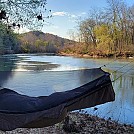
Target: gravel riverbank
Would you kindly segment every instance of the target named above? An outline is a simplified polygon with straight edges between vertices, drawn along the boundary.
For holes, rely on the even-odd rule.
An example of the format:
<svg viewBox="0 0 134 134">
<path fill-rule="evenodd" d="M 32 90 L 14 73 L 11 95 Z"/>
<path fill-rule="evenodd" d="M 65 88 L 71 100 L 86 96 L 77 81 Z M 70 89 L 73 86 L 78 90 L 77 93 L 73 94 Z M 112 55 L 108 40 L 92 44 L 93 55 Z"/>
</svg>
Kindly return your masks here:
<svg viewBox="0 0 134 134">
<path fill-rule="evenodd" d="M 117 122 L 110 120 L 112 119 L 107 120 L 94 116 L 90 116 L 92 115 L 76 112 L 72 112 L 74 113 L 69 113 L 68 115 L 63 122 L 56 124 L 56 125 L 44 128 L 29 129 L 25 128 L 19 128 L 12 131 L 2 132 L 1 130 L 0 134 L 73 134 L 77 133 L 82 134 L 134 134 L 134 127 L 130 125 L 122 124 L 118 124 Z"/>
</svg>

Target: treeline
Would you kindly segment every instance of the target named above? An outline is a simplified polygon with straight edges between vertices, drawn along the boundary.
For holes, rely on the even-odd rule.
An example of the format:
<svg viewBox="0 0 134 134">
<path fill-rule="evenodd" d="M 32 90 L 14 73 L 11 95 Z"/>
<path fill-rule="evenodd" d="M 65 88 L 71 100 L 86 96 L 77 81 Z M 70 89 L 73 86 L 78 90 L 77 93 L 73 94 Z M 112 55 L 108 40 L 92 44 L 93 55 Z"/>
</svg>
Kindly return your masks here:
<svg viewBox="0 0 134 134">
<path fill-rule="evenodd" d="M 100 56 L 114 56 L 112 55 L 121 56 L 133 56 L 134 54 L 134 5 L 130 7 L 129 7 L 123 2 L 119 0 L 107 0 L 108 5 L 105 9 L 101 10 L 92 10 L 88 18 L 78 22 L 78 31 L 77 36 L 75 36 L 78 42 L 75 44 L 70 45 L 72 46 L 65 46 L 63 50 L 61 51 L 67 53 L 84 54 Z M 73 33 L 73 37 L 74 39 L 74 35 Z"/>
<path fill-rule="evenodd" d="M 57 53 L 58 50 L 55 44 L 51 43 L 47 41 L 43 41 L 42 39 L 37 39 L 33 38 L 35 41 L 34 42 L 26 40 L 24 40 L 24 38 L 20 36 L 19 35 L 20 49 L 19 53 Z"/>
<path fill-rule="evenodd" d="M 16 35 L 12 30 L 7 28 L 7 25 L 6 25 L 1 22 L 0 23 L 0 54 L 12 53 L 12 52 L 16 51 L 17 53 L 18 49 L 18 40 Z"/>
<path fill-rule="evenodd" d="M 21 44 L 20 47 L 21 45 L 20 53 L 57 53 L 58 51 L 57 47 L 55 46 L 56 45 L 45 41 L 39 40 L 35 40 L 37 41 L 33 44 L 29 43 L 30 42 L 25 42 L 21 43 Z"/>
</svg>

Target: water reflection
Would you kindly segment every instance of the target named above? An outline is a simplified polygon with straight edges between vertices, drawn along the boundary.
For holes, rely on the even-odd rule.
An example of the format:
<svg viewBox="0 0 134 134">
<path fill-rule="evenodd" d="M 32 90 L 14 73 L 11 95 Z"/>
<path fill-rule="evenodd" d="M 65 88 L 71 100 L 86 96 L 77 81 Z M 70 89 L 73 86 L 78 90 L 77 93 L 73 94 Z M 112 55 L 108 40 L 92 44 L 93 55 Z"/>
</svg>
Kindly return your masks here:
<svg viewBox="0 0 134 134">
<path fill-rule="evenodd" d="M 13 75 L 12 71 L 15 67 L 15 60 L 13 59 L 16 59 L 16 56 L 0 56 L 0 87 L 2 87 L 5 82 L 10 78 L 8 77 L 12 77 Z"/>
<path fill-rule="evenodd" d="M 0 71 L 13 71 L 11 70 L 15 68 L 15 61 L 17 60 L 16 56 L 0 56 Z"/>
<path fill-rule="evenodd" d="M 114 120 L 118 121 L 122 123 L 126 123 L 134 125 L 134 120 L 133 116 L 134 112 L 134 75 L 131 75 L 130 73 L 122 75 L 124 74 L 120 72 L 115 72 L 112 74 L 112 78 L 114 81 L 117 77 L 118 78 L 114 83 L 113 81 L 113 86 L 115 91 L 116 97 L 114 102 L 108 103 L 103 105 L 97 106 L 98 110 L 96 111 L 95 112 L 93 108 L 87 109 L 86 109 L 90 114 L 97 115 L 104 118 L 109 118 L 109 117 L 113 119 Z"/>
</svg>

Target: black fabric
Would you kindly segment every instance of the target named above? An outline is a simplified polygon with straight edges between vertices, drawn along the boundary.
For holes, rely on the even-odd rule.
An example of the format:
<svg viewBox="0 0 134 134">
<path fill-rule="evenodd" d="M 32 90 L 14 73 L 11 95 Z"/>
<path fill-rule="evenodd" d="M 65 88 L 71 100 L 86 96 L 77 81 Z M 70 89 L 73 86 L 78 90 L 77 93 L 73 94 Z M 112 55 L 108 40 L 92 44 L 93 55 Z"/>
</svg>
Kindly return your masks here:
<svg viewBox="0 0 134 134">
<path fill-rule="evenodd" d="M 22 113 L 35 112 L 44 110 L 49 109 L 53 107 L 57 106 L 61 104 L 81 96 L 84 94 L 88 93 L 86 92 L 91 92 L 91 93 L 97 90 L 98 89 L 97 87 L 105 84 L 109 82 L 110 82 L 110 78 L 108 73 L 103 72 L 103 75 L 99 78 L 82 86 L 68 91 L 62 92 L 58 92 L 54 93 L 49 96 L 45 97 L 31 97 L 24 95 L 19 94 L 16 92 L 12 90 L 8 89 L 5 88 L 0 90 L 0 112 L 15 113 Z M 97 73 L 101 72 L 102 74 L 102 70 L 100 69 L 95 69 L 93 70 Z"/>
<path fill-rule="evenodd" d="M 97 69 L 92 69 L 86 70 L 86 74 L 88 72 L 89 77 L 90 81 L 88 83 L 74 89 L 62 92 L 57 92 L 52 94 L 48 96 L 30 97 L 25 95 L 18 94 L 18 93 L 12 90 L 5 88 L 4 88 L 0 90 L 0 129 L 3 130 L 12 130 L 19 127 L 26 127 L 30 128 L 41 127 L 52 125 L 59 122 L 64 119 L 64 118 L 69 110 L 70 111 L 77 110 L 82 108 L 86 108 L 100 104 L 102 104 L 107 102 L 114 101 L 115 97 L 115 96 L 110 78 L 110 74 L 106 72 L 105 72 L 99 68 L 95 68 Z"/>
</svg>

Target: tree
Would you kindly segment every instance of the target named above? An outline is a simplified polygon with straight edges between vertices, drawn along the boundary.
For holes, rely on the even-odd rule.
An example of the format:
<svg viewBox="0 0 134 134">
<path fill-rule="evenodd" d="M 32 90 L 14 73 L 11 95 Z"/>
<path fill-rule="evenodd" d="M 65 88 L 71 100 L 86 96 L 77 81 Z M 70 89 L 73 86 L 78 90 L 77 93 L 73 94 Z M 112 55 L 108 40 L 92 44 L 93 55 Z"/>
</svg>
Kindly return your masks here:
<svg viewBox="0 0 134 134">
<path fill-rule="evenodd" d="M 119 51 L 121 54 L 123 50 L 127 50 L 132 43 L 133 45 L 133 31 L 134 19 L 132 13 L 133 15 L 132 6 L 131 8 L 127 7 L 127 6 L 123 1 L 117 0 L 107 0 L 108 4 L 107 13 L 106 11 L 107 21 L 108 19 L 107 23 L 110 24 L 111 24 L 111 31 L 112 31 L 111 33 L 113 37 L 114 45 L 115 52 Z"/>
<path fill-rule="evenodd" d="M 100 25 L 102 26 L 96 26 L 94 31 L 95 31 L 96 36 L 97 40 L 97 48 L 101 51 L 107 53 L 108 53 L 112 52 L 113 44 L 113 40 L 111 36 L 109 26 L 105 24 Z"/>
<path fill-rule="evenodd" d="M 129 31 L 130 35 L 130 39 L 132 44 L 134 45 L 134 5 L 128 9 L 128 13 L 129 23 L 129 29 L 130 33 Z"/>
<path fill-rule="evenodd" d="M 96 22 L 93 20 L 89 18 L 90 19 L 87 19 L 81 22 L 79 26 L 79 29 L 82 36 L 84 42 L 86 43 L 87 47 L 92 43 L 95 49 L 96 45 L 96 37 L 94 31 L 95 25 L 96 27 Z"/>
<path fill-rule="evenodd" d="M 0 23 L 0 54 L 3 54 L 8 52 L 9 50 L 10 52 L 15 50 L 16 48 L 17 50 L 17 42 L 18 44 L 17 39 L 15 35 L 12 30 L 8 30 L 8 33 L 7 30 L 6 25 L 2 23 Z"/>
<path fill-rule="evenodd" d="M 0 0 L 0 21 L 1 21 L 8 24 L 8 28 L 14 27 L 27 26 L 29 28 L 34 28 L 40 26 L 42 26 L 42 23 L 46 21 L 44 20 L 51 17 L 50 14 L 51 10 L 47 10 L 46 8 L 46 4 L 47 4 L 46 0 Z"/>
<path fill-rule="evenodd" d="M 91 10 L 87 19 L 80 21 L 79 26 L 79 32 L 81 44 L 83 44 L 85 45 L 86 53 L 92 53 L 92 51 L 97 52 L 97 53 L 100 51 L 104 53 L 108 53 L 118 55 L 123 55 L 127 53 L 134 53 L 134 4 L 132 7 L 128 7 L 123 1 L 124 0 L 107 0 L 107 7 L 102 10 L 95 9 Z M 93 50 L 92 48 L 93 45 Z"/>
</svg>

